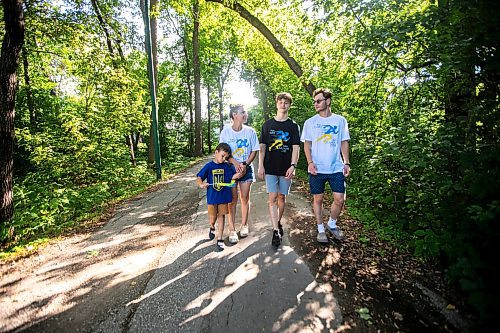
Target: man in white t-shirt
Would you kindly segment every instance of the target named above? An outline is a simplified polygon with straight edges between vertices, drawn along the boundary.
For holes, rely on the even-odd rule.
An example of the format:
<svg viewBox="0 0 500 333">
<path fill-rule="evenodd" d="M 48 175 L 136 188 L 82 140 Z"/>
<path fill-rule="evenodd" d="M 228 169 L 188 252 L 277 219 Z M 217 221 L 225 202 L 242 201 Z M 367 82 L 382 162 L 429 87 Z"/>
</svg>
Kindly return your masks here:
<svg viewBox="0 0 500 333">
<path fill-rule="evenodd" d="M 337 226 L 337 219 L 344 205 L 345 191 L 345 178 L 349 176 L 350 169 L 349 158 L 349 142 L 350 138 L 346 118 L 331 112 L 331 93 L 328 89 L 320 88 L 313 91 L 314 107 L 317 114 L 304 122 L 301 140 L 304 144 L 304 150 L 308 165 L 310 191 L 313 196 L 313 209 L 317 223 L 318 233 L 317 240 L 321 243 L 327 243 L 328 239 L 325 232 L 325 228 L 338 240 L 343 240 L 343 234 Z M 323 201 L 325 186 L 327 180 L 333 193 L 334 201 L 330 208 L 330 218 L 325 226 L 323 222 Z"/>
</svg>

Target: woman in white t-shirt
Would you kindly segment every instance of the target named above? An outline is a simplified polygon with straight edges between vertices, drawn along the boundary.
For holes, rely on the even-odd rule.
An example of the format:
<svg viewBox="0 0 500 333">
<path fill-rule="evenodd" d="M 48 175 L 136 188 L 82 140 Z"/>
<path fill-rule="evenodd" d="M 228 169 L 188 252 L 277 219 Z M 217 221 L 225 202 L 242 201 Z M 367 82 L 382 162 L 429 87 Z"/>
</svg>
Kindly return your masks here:
<svg viewBox="0 0 500 333">
<path fill-rule="evenodd" d="M 241 211 L 242 219 L 240 231 L 240 236 L 244 237 L 248 236 L 248 219 L 250 207 L 250 192 L 252 183 L 255 182 L 254 169 L 252 163 L 256 156 L 259 146 L 257 135 L 254 129 L 246 125 L 248 115 L 242 104 L 231 105 L 229 114 L 232 121 L 231 125 L 224 128 L 220 135 L 219 142 L 226 142 L 231 148 L 231 156 L 228 161 L 233 164 L 238 172 L 246 172 L 244 176 L 237 180 L 237 186 L 233 187 L 233 200 L 230 205 L 229 214 L 229 223 L 234 231 L 235 224 L 236 208 L 238 197 L 238 187 L 239 189 L 239 197 L 241 204 Z M 229 242 L 235 243 L 239 240 L 235 232 L 230 232 Z"/>
</svg>

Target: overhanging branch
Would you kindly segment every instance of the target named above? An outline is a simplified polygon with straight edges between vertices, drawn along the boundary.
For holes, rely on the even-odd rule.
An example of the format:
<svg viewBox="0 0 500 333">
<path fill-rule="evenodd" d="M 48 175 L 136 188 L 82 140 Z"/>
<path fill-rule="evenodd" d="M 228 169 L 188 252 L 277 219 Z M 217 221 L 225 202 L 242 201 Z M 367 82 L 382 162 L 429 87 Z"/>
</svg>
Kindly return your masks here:
<svg viewBox="0 0 500 333">
<path fill-rule="evenodd" d="M 237 2 L 220 0 L 206 0 L 209 2 L 214 2 L 219 3 L 236 12 L 253 26 L 269 41 L 274 49 L 285 61 L 293 72 L 298 78 L 308 93 L 312 96 L 313 91 L 315 90 L 315 86 L 310 82 L 306 82 L 303 76 L 303 71 L 301 67 L 295 59 L 291 57 L 289 52 L 267 27 L 259 19 L 254 16 L 245 8 Z"/>
</svg>

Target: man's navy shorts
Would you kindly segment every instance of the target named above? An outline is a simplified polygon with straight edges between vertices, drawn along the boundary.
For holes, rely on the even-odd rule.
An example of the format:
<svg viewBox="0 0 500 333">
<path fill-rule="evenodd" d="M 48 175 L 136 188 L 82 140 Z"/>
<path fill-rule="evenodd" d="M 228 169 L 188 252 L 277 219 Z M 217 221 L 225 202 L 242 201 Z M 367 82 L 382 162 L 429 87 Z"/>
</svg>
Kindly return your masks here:
<svg viewBox="0 0 500 333">
<path fill-rule="evenodd" d="M 324 193 L 325 187 L 327 180 L 332 191 L 338 193 L 345 193 L 345 177 L 341 171 L 337 173 L 329 174 L 319 174 L 315 175 L 309 174 L 309 182 L 310 190 L 311 194 L 320 194 Z"/>
</svg>

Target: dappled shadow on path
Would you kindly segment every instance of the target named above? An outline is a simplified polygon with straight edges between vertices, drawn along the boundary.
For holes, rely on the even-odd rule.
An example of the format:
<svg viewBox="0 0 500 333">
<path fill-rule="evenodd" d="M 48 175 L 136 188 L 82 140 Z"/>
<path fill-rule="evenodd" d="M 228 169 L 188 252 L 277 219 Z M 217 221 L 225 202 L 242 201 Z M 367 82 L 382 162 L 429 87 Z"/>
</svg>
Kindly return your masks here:
<svg viewBox="0 0 500 333">
<path fill-rule="evenodd" d="M 8 263 L 2 265 L 0 273 L 2 277 L 0 284 L 0 332 L 26 329 L 33 324 L 51 321 L 49 331 L 66 331 L 94 325 L 106 317 L 129 298 L 140 294 L 157 266 L 159 258 L 168 244 L 174 244 L 186 229 L 190 229 L 190 223 L 199 201 L 198 191 L 194 186 L 186 187 L 194 178 L 186 176 L 179 182 L 183 188 L 177 189 L 177 183 L 168 185 L 160 192 L 131 201 L 117 212 L 116 216 L 105 226 L 91 234 L 78 234 L 50 244 L 31 257 Z M 35 331 L 44 325 L 35 325 Z M 181 209 L 168 209 L 171 205 Z M 156 210 L 156 216 L 148 213 Z M 180 225 L 173 220 L 183 221 Z"/>
<path fill-rule="evenodd" d="M 68 304 L 64 311 L 55 315 L 43 315 L 43 307 L 60 296 L 55 292 L 54 296 L 30 304 L 29 307 L 39 309 L 38 321 L 17 326 L 13 331 L 41 332 L 79 331 L 102 331 L 106 328 L 123 331 L 181 331 L 200 330 L 208 332 L 215 331 L 232 331 L 232 327 L 240 327 L 242 331 L 264 331 L 297 332 L 312 326 L 315 331 L 327 331 L 335 326 L 335 304 L 329 292 L 310 279 L 305 281 L 301 276 L 307 268 L 287 246 L 275 251 L 271 248 L 268 241 L 262 238 L 242 240 L 237 251 L 214 252 L 214 243 L 200 240 L 158 270 L 151 269 L 138 276 L 128 279 L 121 278 L 119 272 L 92 279 L 80 286 L 78 294 L 56 300 Z M 183 244 L 170 244 L 174 247 Z"/>
<path fill-rule="evenodd" d="M 317 285 L 312 278 L 307 268 L 290 248 L 286 246 L 276 251 L 271 247 L 265 233 L 261 237 L 240 241 L 233 251 L 211 252 L 212 243 L 208 248 L 200 247 L 194 251 L 187 251 L 174 262 L 159 269 L 152 280 L 151 291 L 144 297 L 134 302 L 141 302 L 131 326 L 131 331 L 202 331 L 206 332 L 219 331 L 236 331 L 249 332 L 262 331 L 297 332 L 307 330 L 318 332 L 333 330 L 340 323 L 340 314 L 328 287 Z M 207 255 L 199 257 L 205 250 Z"/>
</svg>

